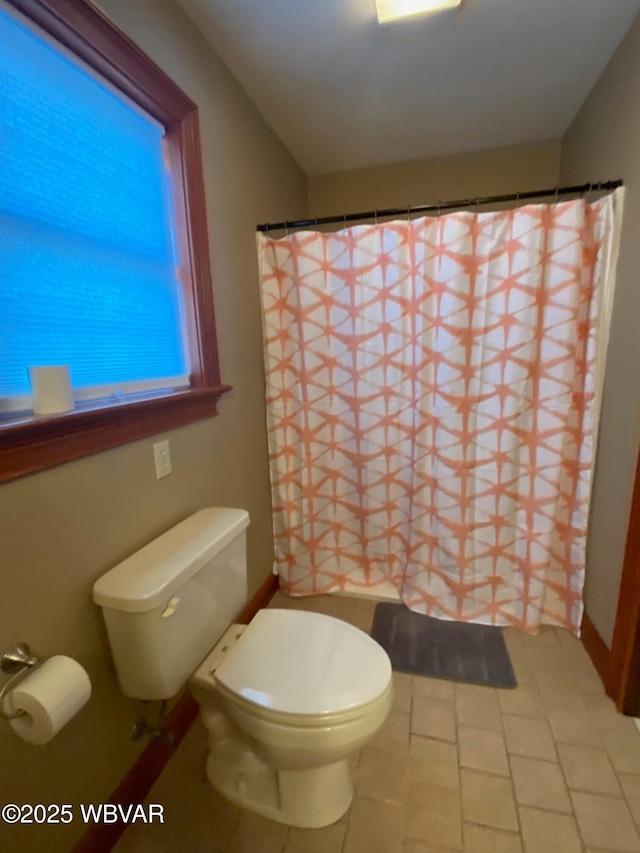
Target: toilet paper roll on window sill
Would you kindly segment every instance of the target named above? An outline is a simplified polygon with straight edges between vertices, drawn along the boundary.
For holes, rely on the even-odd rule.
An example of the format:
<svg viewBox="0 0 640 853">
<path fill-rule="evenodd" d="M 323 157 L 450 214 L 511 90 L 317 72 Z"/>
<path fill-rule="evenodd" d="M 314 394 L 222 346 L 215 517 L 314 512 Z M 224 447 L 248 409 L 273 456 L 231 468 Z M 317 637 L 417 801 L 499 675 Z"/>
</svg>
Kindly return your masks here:
<svg viewBox="0 0 640 853">
<path fill-rule="evenodd" d="M 74 411 L 74 402 L 69 367 L 65 364 L 55 366 L 32 366 L 28 368 L 33 400 L 33 410 L 36 415 L 56 414 Z"/>
</svg>

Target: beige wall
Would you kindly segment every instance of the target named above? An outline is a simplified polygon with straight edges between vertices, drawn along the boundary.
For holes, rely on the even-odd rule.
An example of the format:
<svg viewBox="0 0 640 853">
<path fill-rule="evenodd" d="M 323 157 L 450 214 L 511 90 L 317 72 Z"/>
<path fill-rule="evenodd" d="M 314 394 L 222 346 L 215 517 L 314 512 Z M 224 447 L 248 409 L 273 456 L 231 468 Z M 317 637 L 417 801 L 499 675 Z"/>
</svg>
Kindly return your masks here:
<svg viewBox="0 0 640 853">
<path fill-rule="evenodd" d="M 339 173 L 311 176 L 308 181 L 309 215 L 315 217 L 393 207 L 434 203 L 441 201 L 509 193 L 532 189 L 545 189 L 557 185 L 559 169 L 560 141 L 549 141 L 541 143 L 513 146 L 448 157 L 441 157 Z"/>
<path fill-rule="evenodd" d="M 257 222 L 306 215 L 306 187 L 304 175 L 173 0 L 102 0 L 104 10 L 181 85 L 200 107 L 213 274 L 222 376 L 235 389 L 221 400 L 218 417 L 169 432 L 174 474 L 160 481 L 155 480 L 151 438 L 100 454 L 0 487 L 0 550 L 2 566 L 0 605 L 0 651 L 15 641 L 26 641 L 42 656 L 61 653 L 75 656 L 89 672 L 94 687 L 90 704 L 46 747 L 33 747 L 19 740 L 0 722 L 0 802 L 97 803 L 105 800 L 127 772 L 141 748 L 128 738 L 142 705 L 122 698 L 111 670 L 100 614 L 91 601 L 92 582 L 105 570 L 190 513 L 207 505 L 247 507 L 252 519 L 249 535 L 250 589 L 255 590 L 271 570 L 273 554 L 265 424 L 260 311 L 254 229 Z M 78 817 L 71 826 L 11 831 L 0 825 L 0 850 L 65 851 L 84 828 Z"/>
<path fill-rule="evenodd" d="M 571 183 L 623 178 L 626 186 L 625 212 L 606 377 L 589 535 L 585 595 L 586 610 L 607 645 L 611 644 L 640 432 L 638 397 L 640 377 L 640 17 L 623 41 L 566 134 L 562 144 L 561 180 Z"/>
</svg>

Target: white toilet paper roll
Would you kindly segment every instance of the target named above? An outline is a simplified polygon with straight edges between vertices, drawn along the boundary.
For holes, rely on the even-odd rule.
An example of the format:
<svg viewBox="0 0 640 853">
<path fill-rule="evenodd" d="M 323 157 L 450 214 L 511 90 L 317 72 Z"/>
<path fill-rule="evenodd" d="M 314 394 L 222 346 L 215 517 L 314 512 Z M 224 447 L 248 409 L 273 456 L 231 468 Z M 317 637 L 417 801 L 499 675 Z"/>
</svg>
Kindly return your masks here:
<svg viewBox="0 0 640 853">
<path fill-rule="evenodd" d="M 60 655 L 49 658 L 8 693 L 4 703 L 4 711 L 11 716 L 21 709 L 26 714 L 10 721 L 10 725 L 19 737 L 28 742 L 40 745 L 47 743 L 87 702 L 91 693 L 91 682 L 84 668 L 72 658 Z"/>
<path fill-rule="evenodd" d="M 33 399 L 34 414 L 52 414 L 72 411 L 74 406 L 69 367 L 64 364 L 59 366 L 36 366 L 28 368 Z"/>
</svg>

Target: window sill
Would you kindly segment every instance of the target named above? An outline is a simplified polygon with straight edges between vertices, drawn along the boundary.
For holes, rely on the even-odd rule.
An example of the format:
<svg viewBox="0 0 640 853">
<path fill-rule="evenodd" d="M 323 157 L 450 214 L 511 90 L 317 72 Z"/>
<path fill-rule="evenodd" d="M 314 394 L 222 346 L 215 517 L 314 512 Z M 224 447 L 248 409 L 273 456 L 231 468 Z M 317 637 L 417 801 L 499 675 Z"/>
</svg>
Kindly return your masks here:
<svg viewBox="0 0 640 853">
<path fill-rule="evenodd" d="M 0 419 L 0 483 L 30 474 L 199 420 L 216 416 L 218 398 L 232 387 L 227 385 L 217 385 L 208 388 L 191 390 L 127 402 L 111 402 L 99 405 L 86 404 L 71 413 L 48 416 L 22 415 Z"/>
</svg>

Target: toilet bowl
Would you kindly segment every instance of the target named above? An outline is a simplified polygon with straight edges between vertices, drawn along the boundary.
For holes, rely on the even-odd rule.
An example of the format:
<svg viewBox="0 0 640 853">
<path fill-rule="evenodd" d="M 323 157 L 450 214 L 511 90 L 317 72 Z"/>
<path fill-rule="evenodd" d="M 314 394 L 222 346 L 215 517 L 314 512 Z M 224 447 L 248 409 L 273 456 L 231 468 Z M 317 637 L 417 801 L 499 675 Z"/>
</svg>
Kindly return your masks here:
<svg viewBox="0 0 640 853">
<path fill-rule="evenodd" d="M 261 610 L 246 629 L 237 625 L 201 664 L 191 680 L 192 690 L 201 707 L 201 718 L 208 731 L 207 777 L 212 786 L 225 796 L 245 808 L 290 825 L 311 828 L 323 827 L 339 819 L 349 807 L 354 792 L 349 758 L 378 731 L 389 713 L 391 701 L 391 667 L 386 651 L 360 630 L 334 617 L 299 610 Z M 220 647 L 228 650 L 221 656 Z"/>
<path fill-rule="evenodd" d="M 120 687 L 125 695 L 141 700 L 164 700 L 173 697 L 189 681 L 208 732 L 207 776 L 212 786 L 240 806 L 286 824 L 307 828 L 322 827 L 339 819 L 349 807 L 353 793 L 349 759 L 383 724 L 391 705 L 391 665 L 387 653 L 365 633 L 343 621 L 325 615 L 295 610 L 261 610 L 248 626 L 232 624 L 247 600 L 246 530 L 250 519 L 244 510 L 213 508 L 198 511 L 103 575 L 94 585 L 94 601 L 101 606 Z"/>
</svg>

